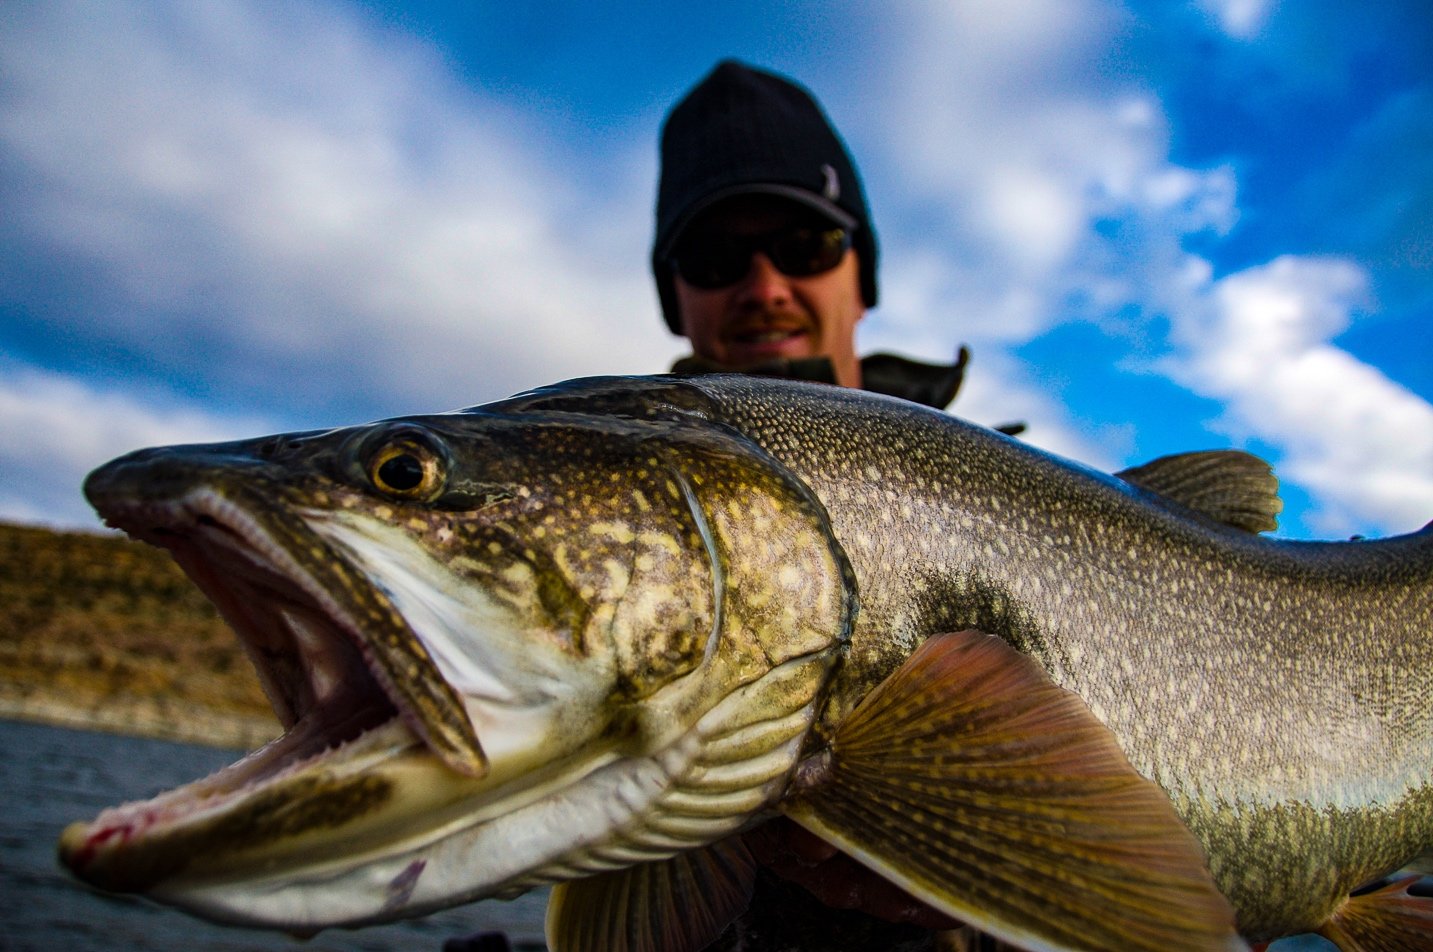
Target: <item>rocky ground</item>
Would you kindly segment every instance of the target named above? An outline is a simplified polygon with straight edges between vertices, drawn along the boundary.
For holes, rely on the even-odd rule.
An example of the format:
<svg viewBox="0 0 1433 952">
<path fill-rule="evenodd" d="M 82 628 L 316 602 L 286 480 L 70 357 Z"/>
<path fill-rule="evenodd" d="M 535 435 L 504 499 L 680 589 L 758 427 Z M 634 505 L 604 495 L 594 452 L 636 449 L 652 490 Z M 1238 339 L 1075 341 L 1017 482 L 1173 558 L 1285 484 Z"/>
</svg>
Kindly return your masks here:
<svg viewBox="0 0 1433 952">
<path fill-rule="evenodd" d="M 114 535 L 49 531 L 41 528 L 0 524 L 0 716 L 227 746 L 252 747 L 277 734 L 278 726 L 241 646 L 204 597 L 162 551 Z"/>
</svg>

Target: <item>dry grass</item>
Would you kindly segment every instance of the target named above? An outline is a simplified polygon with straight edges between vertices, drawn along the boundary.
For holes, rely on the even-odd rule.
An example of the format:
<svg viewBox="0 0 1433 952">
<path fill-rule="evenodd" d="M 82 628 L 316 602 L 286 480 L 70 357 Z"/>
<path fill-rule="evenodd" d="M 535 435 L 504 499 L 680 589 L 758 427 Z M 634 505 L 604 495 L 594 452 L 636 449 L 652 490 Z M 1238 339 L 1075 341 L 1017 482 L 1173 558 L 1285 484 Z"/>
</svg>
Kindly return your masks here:
<svg viewBox="0 0 1433 952">
<path fill-rule="evenodd" d="M 56 532 L 39 528 L 0 524 L 0 710 L 9 715 L 79 723 L 108 729 L 226 743 L 245 742 L 278 729 L 240 643 L 201 594 L 162 551 L 112 535 Z"/>
</svg>

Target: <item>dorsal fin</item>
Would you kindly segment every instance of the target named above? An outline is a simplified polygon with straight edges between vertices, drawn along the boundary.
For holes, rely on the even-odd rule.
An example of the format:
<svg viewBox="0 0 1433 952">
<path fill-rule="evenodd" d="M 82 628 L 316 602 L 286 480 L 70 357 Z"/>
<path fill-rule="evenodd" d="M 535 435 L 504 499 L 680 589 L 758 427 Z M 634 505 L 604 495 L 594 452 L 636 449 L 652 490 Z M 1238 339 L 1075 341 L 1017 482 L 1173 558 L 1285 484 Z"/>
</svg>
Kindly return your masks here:
<svg viewBox="0 0 1433 952">
<path fill-rule="evenodd" d="M 1116 476 L 1131 484 L 1166 497 L 1226 525 L 1253 533 L 1272 531 L 1277 527 L 1277 517 L 1284 507 L 1278 493 L 1278 480 L 1267 462 L 1252 454 L 1237 450 L 1209 450 L 1163 456 L 1145 464 L 1118 472 Z"/>
</svg>

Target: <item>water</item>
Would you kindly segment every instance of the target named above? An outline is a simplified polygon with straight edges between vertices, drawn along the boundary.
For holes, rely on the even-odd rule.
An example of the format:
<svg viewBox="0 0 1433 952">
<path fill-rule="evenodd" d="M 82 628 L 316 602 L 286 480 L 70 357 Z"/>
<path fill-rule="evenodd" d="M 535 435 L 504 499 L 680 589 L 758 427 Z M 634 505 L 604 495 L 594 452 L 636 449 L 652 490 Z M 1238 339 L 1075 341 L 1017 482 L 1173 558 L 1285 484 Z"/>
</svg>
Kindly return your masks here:
<svg viewBox="0 0 1433 952">
<path fill-rule="evenodd" d="M 148 796 L 214 771 L 237 757 L 236 751 L 0 720 L 0 949 L 4 952 L 97 952 L 121 949 L 138 952 L 201 949 L 217 952 L 337 952 L 440 951 L 446 939 L 488 930 L 505 932 L 517 950 L 540 949 L 546 892 L 529 894 L 511 902 L 488 901 L 410 921 L 356 931 L 330 930 L 307 942 L 264 931 L 214 925 L 139 899 L 102 895 L 79 884 L 59 867 L 54 854 L 60 831 L 73 820 L 90 819 L 107 806 Z"/>
<path fill-rule="evenodd" d="M 212 925 L 174 910 L 134 898 L 108 896 L 87 889 L 60 869 L 54 855 L 60 830 L 76 819 L 89 820 L 108 805 L 146 797 L 211 772 L 236 758 L 238 752 L 154 740 L 36 725 L 0 719 L 0 952 L 106 952 L 117 949 L 156 952 L 198 948 L 214 952 L 390 952 L 440 952 L 446 939 L 486 931 L 504 931 L 518 952 L 541 949 L 546 891 L 534 892 L 511 902 L 488 901 L 410 921 L 356 931 L 330 930 L 306 942 L 263 931 Z M 1276 942 L 1270 952 L 1323 952 L 1334 948 L 1315 936 Z"/>
</svg>

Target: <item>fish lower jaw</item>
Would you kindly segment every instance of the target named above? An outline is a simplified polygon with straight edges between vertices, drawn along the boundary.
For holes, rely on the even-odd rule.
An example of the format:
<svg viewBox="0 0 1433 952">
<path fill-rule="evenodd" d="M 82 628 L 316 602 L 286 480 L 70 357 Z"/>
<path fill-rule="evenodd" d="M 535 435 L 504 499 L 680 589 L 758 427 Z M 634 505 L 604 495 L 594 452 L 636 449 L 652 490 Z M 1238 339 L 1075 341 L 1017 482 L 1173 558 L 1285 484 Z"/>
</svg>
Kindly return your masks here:
<svg viewBox="0 0 1433 952">
<path fill-rule="evenodd" d="M 122 891 L 146 888 L 148 878 L 169 865 L 146 858 L 147 844 L 192 837 L 215 818 L 241 809 L 246 800 L 270 796 L 301 778 L 330 770 L 330 765 L 369 761 L 405 749 L 422 750 L 423 743 L 406 725 L 398 709 L 374 683 L 370 675 L 350 659 L 336 662 L 333 651 L 320 652 L 310 644 L 302 653 L 306 676 L 290 675 L 281 684 L 285 702 L 275 699 L 276 714 L 288 723 L 280 736 L 213 774 L 146 800 L 109 808 L 90 823 L 72 823 L 61 839 L 61 859 L 79 875 L 99 887 Z M 283 612 L 296 641 L 321 641 L 301 611 Z M 297 666 L 294 662 L 268 660 L 271 685 L 274 667 Z"/>
<path fill-rule="evenodd" d="M 569 753 L 539 767 L 533 750 L 493 757 L 490 774 L 479 782 L 460 778 L 430 755 L 369 768 L 367 777 L 387 779 L 391 791 L 381 832 L 352 837 L 344 828 L 330 832 L 331 845 L 287 848 L 283 858 L 272 855 L 224 877 L 175 877 L 150 892 L 156 898 L 220 921 L 306 932 L 337 926 L 358 926 L 423 915 L 458 904 L 494 896 L 511 897 L 534 887 L 655 860 L 706 845 L 741 830 L 780 798 L 814 718 L 815 681 L 810 692 L 793 688 L 825 668 L 821 659 L 802 659 L 726 695 L 686 730 L 665 737 L 660 749 L 628 754 L 548 736 L 546 750 L 567 741 Z"/>
<path fill-rule="evenodd" d="M 243 843 L 231 834 L 241 831 L 262 842 L 263 825 L 281 822 L 278 813 L 299 800 L 322 795 L 325 788 L 338 792 L 354 777 L 361 776 L 370 766 L 404 754 L 428 756 L 422 743 L 393 712 L 373 711 L 367 725 L 358 714 L 349 727 L 363 727 L 345 741 L 335 741 L 331 726 L 320 729 L 303 720 L 278 738 L 218 772 L 150 799 L 109 808 L 88 823 L 78 822 L 67 827 L 60 839 L 60 860 L 78 876 L 99 888 L 119 892 L 146 892 L 172 876 L 194 872 L 191 866 L 236 866 L 234 859 L 244 852 Z"/>
<path fill-rule="evenodd" d="M 465 803 L 454 802 L 411 818 L 413 826 L 390 825 L 397 835 L 389 843 L 352 844 L 352 853 L 303 864 L 266 862 L 249 877 L 174 878 L 152 891 L 151 896 L 213 920 L 308 933 L 332 927 L 356 927 L 429 914 L 452 906 L 491 897 L 512 898 L 535 887 L 659 859 L 705 845 L 740 830 L 778 797 L 802 741 L 799 733 L 759 758 L 725 767 L 704 761 L 704 740 L 692 733 L 652 756 L 640 758 L 581 757 L 547 768 L 541 781 L 508 791 L 490 791 Z M 495 774 L 505 766 L 494 760 Z"/>
</svg>

